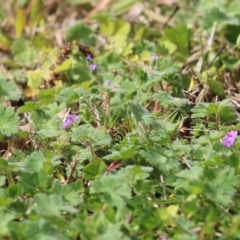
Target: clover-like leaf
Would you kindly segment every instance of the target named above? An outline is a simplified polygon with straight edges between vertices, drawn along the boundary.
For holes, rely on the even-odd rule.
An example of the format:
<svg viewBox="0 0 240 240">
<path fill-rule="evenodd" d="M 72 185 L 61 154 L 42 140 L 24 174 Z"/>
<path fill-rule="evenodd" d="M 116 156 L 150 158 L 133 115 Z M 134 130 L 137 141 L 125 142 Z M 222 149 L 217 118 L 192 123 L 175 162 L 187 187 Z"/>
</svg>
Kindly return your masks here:
<svg viewBox="0 0 240 240">
<path fill-rule="evenodd" d="M 36 172 L 40 171 L 43 167 L 43 162 L 44 158 L 42 152 L 33 152 L 31 155 L 26 158 L 24 162 L 26 170 L 29 172 Z"/>
<path fill-rule="evenodd" d="M 12 51 L 12 52 L 14 55 L 14 59 L 16 62 L 18 64 L 22 66 L 27 66 L 31 67 L 35 65 L 36 63 L 37 56 L 37 52 L 32 43 L 24 38 L 17 38 L 13 43 L 11 47 Z"/>
<path fill-rule="evenodd" d="M 46 174 L 43 172 L 35 172 L 33 173 L 24 173 L 21 177 L 19 181 L 19 183 L 22 188 L 24 192 L 29 192 L 34 191 L 37 189 L 45 189 L 47 184 L 48 179 Z"/>
<path fill-rule="evenodd" d="M 8 81 L 8 80 L 5 74 L 1 73 L 0 74 L 0 99 L 1 101 L 14 100 L 18 100 L 20 98 L 21 94 L 17 86 L 14 82 Z"/>
<path fill-rule="evenodd" d="M 116 174 L 118 175 L 113 175 L 107 176 L 109 175 L 104 175 L 99 179 L 94 180 L 90 189 L 91 194 L 92 193 L 97 193 L 102 194 L 102 201 L 104 201 L 112 206 L 120 207 L 124 205 L 124 201 L 123 199 L 132 197 L 131 196 L 131 189 L 130 187 L 125 181 L 120 174 Z"/>
<path fill-rule="evenodd" d="M 11 222 L 14 218 L 14 214 L 10 213 L 4 213 L 4 211 L 0 211 L 0 218 L 1 216 L 0 227 L 1 231 L 0 232 L 0 236 L 3 236 L 9 233 L 9 224 L 8 226 L 9 222 Z"/>
<path fill-rule="evenodd" d="M 80 22 L 77 22 L 77 23 L 69 27 L 67 31 L 66 41 L 72 41 L 74 40 L 81 41 L 81 43 L 86 44 L 90 44 L 90 45 L 94 43 L 94 39 L 91 34 L 92 32 L 92 31 L 89 27 L 84 24 Z"/>
<path fill-rule="evenodd" d="M 105 233 L 100 235 L 94 239 L 97 240 L 102 240 L 111 239 L 113 235 L 114 237 L 114 239 L 117 240 L 130 240 L 130 238 L 124 235 L 120 230 L 121 225 L 119 224 L 113 224 L 109 225 Z"/>
<path fill-rule="evenodd" d="M 85 166 L 83 170 L 85 180 L 93 180 L 96 176 L 101 174 L 105 172 L 107 169 L 107 167 L 104 161 L 100 158 L 94 158 L 89 164 Z"/>
<path fill-rule="evenodd" d="M 205 193 L 207 197 L 216 203 L 224 206 L 228 206 L 231 202 L 236 190 L 235 188 L 239 182 L 237 176 L 235 176 L 233 168 L 227 168 L 227 167 L 223 169 L 206 169 L 205 172 L 205 183 L 204 185 L 205 189 Z"/>
<path fill-rule="evenodd" d="M 19 130 L 18 124 L 19 118 L 15 113 L 13 108 L 11 107 L 9 107 L 5 108 L 4 106 L 0 106 L 0 117 L 1 115 L 0 122 L 0 133 L 3 135 L 8 137 L 12 135 L 13 134 L 17 133 Z"/>
<path fill-rule="evenodd" d="M 56 194 L 49 195 L 49 196 L 45 194 L 38 194 L 34 196 L 34 201 L 36 204 L 36 210 L 39 214 L 47 216 L 59 216 L 61 213 L 61 211 L 64 211 L 72 213 L 78 211 L 71 206 L 65 204 L 61 196 Z"/>
</svg>

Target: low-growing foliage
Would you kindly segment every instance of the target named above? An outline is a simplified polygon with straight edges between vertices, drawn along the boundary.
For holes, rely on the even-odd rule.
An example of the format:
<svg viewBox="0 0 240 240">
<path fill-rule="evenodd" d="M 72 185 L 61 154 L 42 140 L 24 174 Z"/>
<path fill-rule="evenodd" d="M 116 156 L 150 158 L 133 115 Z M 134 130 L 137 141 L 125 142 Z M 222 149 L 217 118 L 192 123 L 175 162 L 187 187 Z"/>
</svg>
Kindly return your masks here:
<svg viewBox="0 0 240 240">
<path fill-rule="evenodd" d="M 240 239 L 240 214 L 239 207 L 240 141 L 238 135 L 240 128 L 239 99 L 239 59 L 240 37 L 239 4 L 237 0 L 191 1 L 180 0 L 142 1 L 125 0 L 115 1 L 82 1 L 72 0 L 62 1 L 26 0 L 22 1 L 7 1 L 0 6 L 0 47 L 1 55 L 0 78 L 0 150 L 0 239 L 24 240 L 29 239 L 131 240 L 144 239 L 188 240 L 201 239 Z"/>
</svg>

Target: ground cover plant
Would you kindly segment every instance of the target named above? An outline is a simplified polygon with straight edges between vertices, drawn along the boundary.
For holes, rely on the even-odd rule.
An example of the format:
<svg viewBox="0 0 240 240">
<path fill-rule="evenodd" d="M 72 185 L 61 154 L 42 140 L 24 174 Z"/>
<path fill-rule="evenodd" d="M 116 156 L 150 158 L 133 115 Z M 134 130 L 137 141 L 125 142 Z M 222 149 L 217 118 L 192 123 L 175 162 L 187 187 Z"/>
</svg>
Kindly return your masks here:
<svg viewBox="0 0 240 240">
<path fill-rule="evenodd" d="M 62 1 L 26 0 L 9 1 L 0 4 L 0 139 L 0 239 L 24 240 L 29 239 L 43 240 L 47 239 L 66 240 L 70 239 L 95 240 L 131 240 L 144 239 L 149 240 L 240 239 L 240 181 L 240 139 L 238 135 L 240 128 L 240 57 L 240 6 L 237 0 L 159 0 L 151 1 L 121 0 L 117 1 L 69 0 Z"/>
</svg>

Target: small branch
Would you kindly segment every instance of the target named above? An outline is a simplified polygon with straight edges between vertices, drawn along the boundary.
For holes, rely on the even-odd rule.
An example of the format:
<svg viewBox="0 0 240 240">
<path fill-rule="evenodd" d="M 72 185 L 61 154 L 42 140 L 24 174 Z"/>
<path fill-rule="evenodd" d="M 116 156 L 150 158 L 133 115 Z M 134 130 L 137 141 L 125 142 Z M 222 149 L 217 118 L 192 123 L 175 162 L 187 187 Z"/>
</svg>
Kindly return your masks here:
<svg viewBox="0 0 240 240">
<path fill-rule="evenodd" d="M 163 175 L 160 175 L 160 180 L 162 184 L 163 194 L 163 200 L 166 201 L 167 199 L 165 186 L 164 182 L 164 178 Z"/>
<path fill-rule="evenodd" d="M 174 16 L 180 8 L 181 7 L 177 6 L 172 13 L 168 18 L 163 24 L 161 27 L 162 30 Z"/>
<path fill-rule="evenodd" d="M 218 56 L 220 55 L 225 48 L 225 45 L 223 45 L 218 51 L 210 63 L 207 65 L 207 69 L 209 69 Z"/>
<path fill-rule="evenodd" d="M 2 157 L 4 159 L 7 161 L 9 156 L 9 154 L 12 150 L 12 148 L 13 138 L 9 138 L 8 142 L 8 146 L 6 151 Z M 5 173 L 7 180 L 9 185 L 13 185 L 14 183 L 14 181 L 11 171 L 6 170 Z"/>
<path fill-rule="evenodd" d="M 190 170 L 191 168 L 191 166 L 189 162 L 186 158 L 183 158 L 183 160 L 186 165 Z"/>
<path fill-rule="evenodd" d="M 96 157 L 96 156 L 93 149 L 92 144 L 91 142 L 87 142 L 90 149 L 91 154 L 93 158 Z"/>
<path fill-rule="evenodd" d="M 70 181 L 74 172 L 79 161 L 79 159 L 75 159 L 73 162 L 73 163 L 70 164 L 70 171 L 67 177 L 67 179 L 65 183 L 66 184 L 68 184 Z"/>
<path fill-rule="evenodd" d="M 84 22 L 87 22 L 91 17 L 99 12 L 104 10 L 111 2 L 113 0 L 101 0 L 87 15 L 84 20 Z"/>
</svg>

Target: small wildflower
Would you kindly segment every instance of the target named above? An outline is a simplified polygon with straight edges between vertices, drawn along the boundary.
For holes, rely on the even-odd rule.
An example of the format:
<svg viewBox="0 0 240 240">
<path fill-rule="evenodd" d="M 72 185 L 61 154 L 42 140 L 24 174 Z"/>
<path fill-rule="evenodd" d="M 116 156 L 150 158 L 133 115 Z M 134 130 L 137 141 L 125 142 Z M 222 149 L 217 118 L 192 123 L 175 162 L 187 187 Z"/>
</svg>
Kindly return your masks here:
<svg viewBox="0 0 240 240">
<path fill-rule="evenodd" d="M 152 61 L 154 61 L 158 59 L 158 56 L 154 55 L 151 56 Z"/>
<path fill-rule="evenodd" d="M 96 30 L 99 26 L 99 24 L 98 23 L 94 23 L 93 26 Z"/>
<path fill-rule="evenodd" d="M 91 61 L 92 59 L 91 55 L 89 54 L 87 54 L 86 59 L 87 61 Z"/>
<path fill-rule="evenodd" d="M 227 133 L 224 138 L 222 142 L 222 144 L 226 147 L 230 148 L 235 142 L 235 140 L 238 134 L 238 131 L 231 131 Z"/>
<path fill-rule="evenodd" d="M 67 128 L 71 125 L 78 120 L 78 116 L 74 114 L 75 115 L 68 115 L 62 125 L 62 129 L 66 129 Z"/>
<path fill-rule="evenodd" d="M 94 71 L 95 70 L 97 69 L 97 65 L 95 64 L 90 64 L 90 69 Z"/>
<path fill-rule="evenodd" d="M 107 79 L 106 81 L 105 79 L 104 85 L 111 85 L 111 81 Z"/>
</svg>

